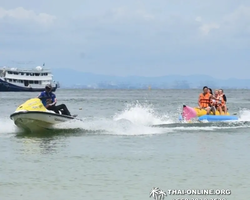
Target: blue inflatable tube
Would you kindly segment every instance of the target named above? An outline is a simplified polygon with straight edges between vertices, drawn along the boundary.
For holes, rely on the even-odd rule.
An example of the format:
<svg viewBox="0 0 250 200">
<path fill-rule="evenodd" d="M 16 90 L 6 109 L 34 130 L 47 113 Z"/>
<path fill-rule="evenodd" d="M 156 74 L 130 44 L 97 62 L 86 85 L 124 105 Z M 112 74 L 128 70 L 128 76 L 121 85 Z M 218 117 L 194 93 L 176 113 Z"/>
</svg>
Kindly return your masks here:
<svg viewBox="0 0 250 200">
<path fill-rule="evenodd" d="M 238 117 L 237 116 L 227 115 L 204 115 L 198 118 L 199 121 L 207 120 L 208 121 L 224 121 L 233 120 L 231 121 L 235 120 L 238 120 Z"/>
<path fill-rule="evenodd" d="M 238 120 L 238 117 L 234 115 L 233 116 L 231 115 L 204 115 L 200 117 L 198 117 L 199 122 L 200 121 L 205 121 L 203 120 L 210 121 L 231 121 Z M 183 119 L 181 115 L 179 117 L 179 121 L 182 121 Z"/>
</svg>

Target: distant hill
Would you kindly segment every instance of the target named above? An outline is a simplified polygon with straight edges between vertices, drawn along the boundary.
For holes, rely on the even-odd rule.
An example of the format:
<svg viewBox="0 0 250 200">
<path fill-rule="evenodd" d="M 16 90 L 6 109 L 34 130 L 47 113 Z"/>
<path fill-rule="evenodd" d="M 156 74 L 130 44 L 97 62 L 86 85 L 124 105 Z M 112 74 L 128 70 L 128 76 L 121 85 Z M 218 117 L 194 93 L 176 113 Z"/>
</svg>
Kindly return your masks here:
<svg viewBox="0 0 250 200">
<path fill-rule="evenodd" d="M 226 80 L 218 79 L 212 77 L 207 75 L 193 75 L 187 76 L 175 75 L 171 75 L 156 77 L 129 76 L 125 77 L 102 75 L 77 71 L 69 69 L 54 69 L 53 71 L 54 79 L 60 83 L 61 88 L 98 88 L 103 89 L 107 88 L 122 89 L 145 89 L 149 87 L 157 89 L 176 89 L 201 88 L 206 85 L 212 88 L 250 88 L 250 79 L 241 79 L 231 78 Z"/>
</svg>

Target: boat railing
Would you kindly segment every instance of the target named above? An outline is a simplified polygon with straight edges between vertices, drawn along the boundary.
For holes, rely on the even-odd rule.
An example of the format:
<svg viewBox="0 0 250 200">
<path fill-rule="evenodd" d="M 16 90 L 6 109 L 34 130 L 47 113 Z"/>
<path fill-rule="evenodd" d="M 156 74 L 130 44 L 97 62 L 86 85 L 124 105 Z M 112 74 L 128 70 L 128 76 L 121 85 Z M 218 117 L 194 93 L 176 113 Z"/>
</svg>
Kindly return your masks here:
<svg viewBox="0 0 250 200">
<path fill-rule="evenodd" d="M 46 73 L 46 72 L 48 73 L 49 72 L 50 74 L 51 70 L 46 68 L 47 69 L 43 68 L 37 68 L 29 69 L 21 68 L 17 68 L 5 67 L 1 69 L 0 70 L 1 71 L 6 70 L 4 71 L 19 72 L 25 72 L 34 73 L 41 72 Z"/>
</svg>

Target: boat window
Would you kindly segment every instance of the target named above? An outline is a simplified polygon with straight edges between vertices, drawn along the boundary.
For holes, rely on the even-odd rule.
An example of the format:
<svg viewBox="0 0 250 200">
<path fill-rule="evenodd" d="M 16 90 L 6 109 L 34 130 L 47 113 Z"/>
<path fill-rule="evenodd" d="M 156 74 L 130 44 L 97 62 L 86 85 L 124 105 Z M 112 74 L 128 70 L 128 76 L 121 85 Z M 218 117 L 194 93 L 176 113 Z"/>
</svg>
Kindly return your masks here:
<svg viewBox="0 0 250 200">
<path fill-rule="evenodd" d="M 24 75 L 23 71 L 21 74 L 22 75 Z"/>
<path fill-rule="evenodd" d="M 23 83 L 23 80 L 20 80 L 21 83 Z"/>
<path fill-rule="evenodd" d="M 8 74 L 12 74 L 12 72 L 8 71 Z"/>
<path fill-rule="evenodd" d="M 39 73 L 35 73 L 35 76 L 39 76 Z"/>
<path fill-rule="evenodd" d="M 38 81 L 34 81 L 35 84 L 38 84 Z"/>
<path fill-rule="evenodd" d="M 17 75 L 18 75 L 18 72 L 15 72 L 12 74 Z"/>
<path fill-rule="evenodd" d="M 27 80 L 24 80 L 24 86 L 28 86 L 29 84 Z"/>
<path fill-rule="evenodd" d="M 31 75 L 29 74 L 31 73 L 26 73 L 27 76 Z"/>
<path fill-rule="evenodd" d="M 9 82 L 12 82 L 12 79 L 9 79 Z"/>
<path fill-rule="evenodd" d="M 32 80 L 28 82 L 31 84 L 33 84 L 34 81 Z"/>
<path fill-rule="evenodd" d="M 13 79 L 13 82 L 16 82 L 16 79 Z"/>
</svg>

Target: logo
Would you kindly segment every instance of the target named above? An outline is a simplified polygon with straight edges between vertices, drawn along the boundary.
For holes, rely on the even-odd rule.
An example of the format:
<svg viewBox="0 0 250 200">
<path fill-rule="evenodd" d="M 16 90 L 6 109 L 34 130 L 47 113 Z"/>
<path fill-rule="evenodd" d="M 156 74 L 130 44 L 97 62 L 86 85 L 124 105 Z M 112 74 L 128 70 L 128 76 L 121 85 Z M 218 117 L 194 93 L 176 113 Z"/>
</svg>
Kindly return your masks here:
<svg viewBox="0 0 250 200">
<path fill-rule="evenodd" d="M 65 122 L 65 120 L 64 119 L 54 118 L 55 121 Z"/>
<path fill-rule="evenodd" d="M 163 199 L 167 196 L 166 192 L 163 192 L 165 191 L 158 189 L 160 188 L 154 187 L 156 188 L 153 188 L 149 195 L 149 197 L 152 197 L 156 200 L 165 200 Z"/>
</svg>

